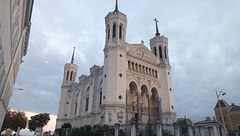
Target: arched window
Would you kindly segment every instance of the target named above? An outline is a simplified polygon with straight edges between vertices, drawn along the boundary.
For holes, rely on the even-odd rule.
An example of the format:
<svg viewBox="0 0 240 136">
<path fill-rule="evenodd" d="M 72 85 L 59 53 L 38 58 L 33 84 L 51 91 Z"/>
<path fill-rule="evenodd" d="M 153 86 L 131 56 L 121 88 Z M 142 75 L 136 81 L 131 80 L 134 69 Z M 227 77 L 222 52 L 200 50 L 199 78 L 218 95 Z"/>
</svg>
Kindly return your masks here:
<svg viewBox="0 0 240 136">
<path fill-rule="evenodd" d="M 128 69 L 131 70 L 131 63 L 132 62 L 128 61 Z"/>
<path fill-rule="evenodd" d="M 132 70 L 135 71 L 134 64 L 134 62 L 132 62 Z"/>
<path fill-rule="evenodd" d="M 107 37 L 109 40 L 110 36 L 110 28 L 108 24 L 107 29 Z"/>
<path fill-rule="evenodd" d="M 145 66 L 142 66 L 142 68 L 143 70 L 142 69 L 144 76 L 145 74 Z"/>
<path fill-rule="evenodd" d="M 136 65 L 135 69 L 137 73 L 138 71 L 138 64 L 136 62 L 135 66 Z"/>
<path fill-rule="evenodd" d="M 100 96 L 99 107 L 100 107 L 102 103 L 102 88 L 100 92 Z"/>
<path fill-rule="evenodd" d="M 161 45 L 159 48 L 160 58 L 162 58 L 162 50 Z"/>
<path fill-rule="evenodd" d="M 113 38 L 117 37 L 116 36 L 116 24 L 114 24 L 113 27 Z"/>
<path fill-rule="evenodd" d="M 153 47 L 154 52 L 155 56 L 157 56 L 157 52 L 156 47 Z"/>
<path fill-rule="evenodd" d="M 148 67 L 146 67 L 146 75 L 150 75 L 147 73 L 149 72 Z"/>
<path fill-rule="evenodd" d="M 68 80 L 69 72 L 68 70 L 67 73 L 66 80 Z"/>
<path fill-rule="evenodd" d="M 85 93 L 85 111 L 87 112 L 88 111 L 89 103 L 89 96 L 90 88 L 88 87 Z"/>
<path fill-rule="evenodd" d="M 119 25 L 119 37 L 121 40 L 122 36 L 122 25 Z"/>
<path fill-rule="evenodd" d="M 167 59 L 167 54 L 166 45 L 164 48 L 165 59 Z"/>
<path fill-rule="evenodd" d="M 73 71 L 71 71 L 70 80 L 71 81 L 72 81 Z"/>
<path fill-rule="evenodd" d="M 87 97 L 86 100 L 85 111 L 88 111 L 89 99 L 89 97 Z"/>
<path fill-rule="evenodd" d="M 77 103 L 75 103 L 75 116 L 77 113 Z"/>
</svg>

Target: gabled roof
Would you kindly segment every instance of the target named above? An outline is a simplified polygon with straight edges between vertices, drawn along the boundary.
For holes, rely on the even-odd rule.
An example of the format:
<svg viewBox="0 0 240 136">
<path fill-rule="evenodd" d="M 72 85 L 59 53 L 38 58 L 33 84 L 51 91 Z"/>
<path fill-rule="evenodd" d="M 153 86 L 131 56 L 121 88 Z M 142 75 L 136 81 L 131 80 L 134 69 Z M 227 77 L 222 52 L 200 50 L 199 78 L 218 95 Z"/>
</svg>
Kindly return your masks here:
<svg viewBox="0 0 240 136">
<path fill-rule="evenodd" d="M 156 66 L 157 62 L 157 57 L 143 44 L 126 44 L 127 46 L 127 54 L 129 55 L 137 58 L 148 62 L 152 64 L 155 64 Z"/>
<path fill-rule="evenodd" d="M 219 100 L 221 108 L 224 107 L 229 107 L 229 105 L 223 100 Z M 217 101 L 215 108 L 213 109 L 219 108 L 218 102 Z"/>
</svg>

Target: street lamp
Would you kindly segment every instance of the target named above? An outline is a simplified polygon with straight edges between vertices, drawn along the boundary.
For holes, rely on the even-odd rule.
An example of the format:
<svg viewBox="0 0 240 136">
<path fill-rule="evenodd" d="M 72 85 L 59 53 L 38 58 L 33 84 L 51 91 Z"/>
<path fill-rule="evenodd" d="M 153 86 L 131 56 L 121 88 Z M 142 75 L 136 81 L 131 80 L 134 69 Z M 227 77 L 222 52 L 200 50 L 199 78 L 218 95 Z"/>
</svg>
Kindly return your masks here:
<svg viewBox="0 0 240 136">
<path fill-rule="evenodd" d="M 21 91 L 25 89 L 20 88 L 13 88 L 16 90 L 20 90 Z"/>
<path fill-rule="evenodd" d="M 225 123 L 222 112 L 221 106 L 219 101 L 219 97 L 222 93 L 222 97 L 223 96 L 227 93 L 225 92 L 220 91 L 219 94 L 216 89 L 216 93 L 218 105 L 220 109 L 220 112 L 221 118 L 224 128 L 226 135 L 227 136 L 228 136 L 228 134 Z"/>
</svg>

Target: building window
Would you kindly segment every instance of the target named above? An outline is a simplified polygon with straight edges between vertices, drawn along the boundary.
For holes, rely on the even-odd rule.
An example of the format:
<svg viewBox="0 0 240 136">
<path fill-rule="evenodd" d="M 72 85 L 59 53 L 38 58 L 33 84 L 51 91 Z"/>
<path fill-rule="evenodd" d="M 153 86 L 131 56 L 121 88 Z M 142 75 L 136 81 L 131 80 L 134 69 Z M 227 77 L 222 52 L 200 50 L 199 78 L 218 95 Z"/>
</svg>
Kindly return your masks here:
<svg viewBox="0 0 240 136">
<path fill-rule="evenodd" d="M 116 36 L 116 24 L 114 24 L 113 27 L 113 38 L 117 37 Z"/>
<path fill-rule="evenodd" d="M 88 111 L 89 101 L 89 97 L 87 97 L 86 100 L 85 111 Z"/>
<path fill-rule="evenodd" d="M 73 70 L 72 72 L 71 70 L 70 81 L 72 81 Z"/>
<path fill-rule="evenodd" d="M 77 113 L 77 102 L 75 105 L 75 116 Z"/>
<path fill-rule="evenodd" d="M 110 28 L 108 24 L 107 29 L 107 37 L 109 40 L 110 36 Z"/>
<path fill-rule="evenodd" d="M 67 71 L 66 81 L 67 80 L 68 80 L 69 75 L 69 71 Z"/>
<path fill-rule="evenodd" d="M 162 50 L 161 45 L 159 48 L 160 58 L 162 58 Z"/>
<path fill-rule="evenodd" d="M 119 37 L 121 40 L 122 36 L 122 25 L 119 25 Z"/>
<path fill-rule="evenodd" d="M 167 59 L 167 54 L 166 45 L 164 48 L 165 59 Z"/>
<path fill-rule="evenodd" d="M 156 47 L 153 47 L 154 52 L 155 56 L 157 56 L 157 52 Z"/>
<path fill-rule="evenodd" d="M 100 91 L 100 97 L 99 106 L 101 106 L 102 102 L 102 91 Z"/>
</svg>

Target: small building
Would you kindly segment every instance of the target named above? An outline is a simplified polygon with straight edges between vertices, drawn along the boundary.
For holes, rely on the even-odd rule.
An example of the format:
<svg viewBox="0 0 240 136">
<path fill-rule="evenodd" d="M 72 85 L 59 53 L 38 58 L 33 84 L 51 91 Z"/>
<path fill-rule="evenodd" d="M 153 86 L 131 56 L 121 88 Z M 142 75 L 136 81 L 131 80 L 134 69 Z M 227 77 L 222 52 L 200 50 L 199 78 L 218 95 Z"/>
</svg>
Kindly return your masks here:
<svg viewBox="0 0 240 136">
<path fill-rule="evenodd" d="M 233 102 L 230 106 L 226 101 L 222 100 L 219 100 L 219 103 L 221 107 L 222 112 L 224 121 L 226 126 L 227 130 L 231 130 L 240 131 L 240 106 L 236 105 Z M 220 112 L 220 108 L 218 104 L 218 103 L 217 103 L 214 109 L 215 114 L 216 118 L 217 121 L 222 123 L 221 115 Z"/>
<path fill-rule="evenodd" d="M 206 117 L 206 119 L 202 121 L 200 121 L 196 123 L 195 122 L 193 127 L 194 129 L 195 135 L 213 136 L 224 136 L 225 134 L 225 132 L 222 124 L 219 122 L 211 120 L 211 118 L 210 117 Z"/>
</svg>

